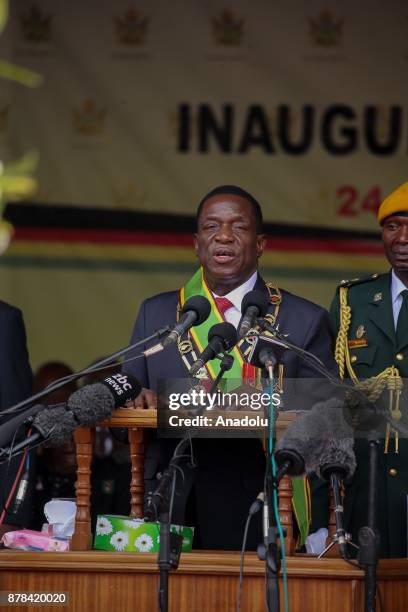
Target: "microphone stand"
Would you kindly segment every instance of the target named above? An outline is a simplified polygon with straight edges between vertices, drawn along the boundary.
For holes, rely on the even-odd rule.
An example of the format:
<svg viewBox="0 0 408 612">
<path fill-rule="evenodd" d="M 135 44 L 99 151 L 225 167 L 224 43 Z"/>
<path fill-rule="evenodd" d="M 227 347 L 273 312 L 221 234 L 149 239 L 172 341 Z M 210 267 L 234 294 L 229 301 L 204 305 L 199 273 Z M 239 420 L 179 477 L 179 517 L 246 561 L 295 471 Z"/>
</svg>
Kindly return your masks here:
<svg viewBox="0 0 408 612">
<path fill-rule="evenodd" d="M 169 571 L 178 567 L 182 544 L 183 536 L 178 534 L 170 533 L 171 507 L 172 499 L 175 486 L 177 471 L 182 469 L 179 464 L 184 455 L 176 455 L 177 450 L 183 447 L 189 442 L 190 438 L 187 434 L 178 445 L 168 467 L 164 472 L 155 491 L 148 496 L 145 515 L 150 521 L 158 521 L 160 525 L 160 535 L 158 561 L 159 575 L 159 589 L 158 594 L 159 608 L 160 612 L 168 612 L 168 583 Z M 172 494 L 168 495 L 171 487 Z"/>
<path fill-rule="evenodd" d="M 378 494 L 377 481 L 378 453 L 379 441 L 373 431 L 369 440 L 369 455 L 368 496 L 367 521 L 367 526 L 363 526 L 358 532 L 359 548 L 358 561 L 360 565 L 364 567 L 365 575 L 365 601 L 364 612 L 376 612 L 377 571 L 377 567 L 379 555 L 379 547 L 380 537 L 377 526 L 377 500 Z"/>
<path fill-rule="evenodd" d="M 110 364 L 113 361 L 140 346 L 154 339 L 159 338 L 166 334 L 170 331 L 171 327 L 168 325 L 161 328 L 151 335 L 133 344 L 118 351 L 90 366 L 79 371 L 71 376 L 60 379 L 51 384 L 43 390 L 33 395 L 3 411 L 0 413 L 0 417 L 4 415 L 16 412 L 27 407 L 51 393 L 61 388 L 67 384 L 84 376 L 91 373 L 95 370 L 99 369 L 101 366 Z"/>
<path fill-rule="evenodd" d="M 274 429 L 276 418 L 272 418 L 272 405 L 270 401 L 268 412 L 268 417 L 269 439 L 266 450 L 267 460 L 265 479 L 264 505 L 263 524 L 263 532 L 264 542 L 259 545 L 257 549 L 258 558 L 266 562 L 266 602 L 268 612 L 279 612 L 280 608 L 279 578 L 279 574 L 281 566 L 281 552 L 278 545 L 278 539 L 279 533 L 274 514 L 274 496 L 276 493 L 278 482 L 272 473 L 272 455 L 271 440 L 274 436 Z M 277 361 L 270 350 L 266 352 L 264 363 L 268 371 L 269 386 L 272 391 L 274 381 L 273 372 L 273 368 Z M 269 512 L 269 500 L 271 500 L 271 512 Z"/>
<path fill-rule="evenodd" d="M 348 560 L 347 549 L 347 544 L 357 549 L 359 548 L 352 540 L 350 534 L 345 530 L 343 522 L 343 504 L 342 495 L 340 489 L 340 481 L 343 477 L 343 474 L 339 471 L 334 470 L 330 472 L 330 484 L 333 492 L 334 502 L 334 509 L 336 525 L 336 532 L 332 540 L 318 556 L 319 559 L 323 558 L 334 545 L 338 544 L 341 555 L 346 561 Z"/>
<path fill-rule="evenodd" d="M 160 524 L 160 542 L 158 559 L 159 575 L 159 612 L 168 612 L 168 578 L 170 569 L 177 569 L 181 552 L 182 536 L 170 533 L 171 509 L 172 497 L 169 493 L 170 487 L 174 490 L 177 471 L 181 470 L 180 461 L 186 455 L 176 454 L 178 450 L 184 449 L 185 445 L 191 440 L 191 434 L 187 433 L 177 446 L 168 467 L 164 472 L 154 493 L 148 496 L 145 516 L 150 520 L 157 520 Z M 235 358 L 225 352 L 222 356 L 219 373 L 211 385 L 210 393 L 214 392 L 225 372 L 231 369 Z"/>
<path fill-rule="evenodd" d="M 234 362 L 234 357 L 228 353 L 224 353 L 221 359 L 220 370 L 213 382 L 210 389 L 209 393 L 212 394 L 214 393 L 225 372 L 230 370 Z"/>
</svg>

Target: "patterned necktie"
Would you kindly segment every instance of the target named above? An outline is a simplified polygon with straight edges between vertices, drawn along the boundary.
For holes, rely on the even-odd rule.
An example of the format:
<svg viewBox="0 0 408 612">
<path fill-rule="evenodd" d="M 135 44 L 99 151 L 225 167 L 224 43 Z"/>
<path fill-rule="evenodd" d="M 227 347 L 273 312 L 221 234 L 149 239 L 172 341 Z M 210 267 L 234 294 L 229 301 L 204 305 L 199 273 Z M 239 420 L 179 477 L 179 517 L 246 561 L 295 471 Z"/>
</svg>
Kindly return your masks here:
<svg viewBox="0 0 408 612">
<path fill-rule="evenodd" d="M 397 347 L 406 345 L 408 342 L 408 289 L 401 292 L 401 294 L 403 299 L 397 322 L 396 335 Z"/>
<path fill-rule="evenodd" d="M 234 306 L 230 300 L 224 297 L 216 297 L 214 299 L 218 309 L 221 315 L 224 317 L 224 315 L 225 311 Z"/>
</svg>

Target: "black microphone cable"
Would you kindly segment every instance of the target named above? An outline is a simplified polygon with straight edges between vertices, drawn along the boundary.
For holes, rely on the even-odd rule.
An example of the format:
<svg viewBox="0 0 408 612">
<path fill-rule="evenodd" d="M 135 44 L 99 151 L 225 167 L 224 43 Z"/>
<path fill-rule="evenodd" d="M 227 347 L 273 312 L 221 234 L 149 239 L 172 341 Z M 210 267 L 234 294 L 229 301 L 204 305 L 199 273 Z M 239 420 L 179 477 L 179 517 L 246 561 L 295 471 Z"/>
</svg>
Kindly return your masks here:
<svg viewBox="0 0 408 612">
<path fill-rule="evenodd" d="M 121 367 L 125 364 L 133 362 L 146 356 L 142 353 L 135 356 L 124 360 L 120 362 L 116 362 L 99 367 L 98 367 L 87 373 L 85 371 L 82 375 L 81 378 L 88 375 L 88 374 L 92 374 L 97 372 L 101 372 L 112 368 L 120 366 Z M 78 380 L 78 372 L 73 374 L 69 375 L 58 380 L 58 382 L 63 382 L 67 383 L 73 380 Z M 51 383 L 44 389 L 47 389 L 55 383 Z"/>
<path fill-rule="evenodd" d="M 6 516 L 9 515 L 9 507 L 14 497 L 19 482 L 27 475 L 26 480 L 28 483 L 29 464 L 30 460 L 29 455 L 30 451 L 26 450 L 23 454 L 13 483 L 11 487 L 7 500 L 4 495 L 1 501 L 0 525 L 2 525 Z M 7 462 L 7 466 L 5 478 L 7 480 L 9 472 L 11 459 L 12 459 L 12 451 L 17 434 L 17 430 L 13 436 L 9 456 Z M 25 464 L 25 471 L 23 477 L 22 474 L 24 466 Z M 30 429 L 27 435 L 30 435 L 32 429 Z"/>
<path fill-rule="evenodd" d="M 252 517 L 259 512 L 263 505 L 264 501 L 264 495 L 262 491 L 257 497 L 250 507 L 249 510 L 245 525 L 241 550 L 240 557 L 240 567 L 239 580 L 237 588 L 237 601 L 236 612 L 240 612 L 241 600 L 242 587 L 243 581 L 244 565 L 244 561 L 246 549 L 246 544 L 249 528 L 251 521 Z"/>
</svg>

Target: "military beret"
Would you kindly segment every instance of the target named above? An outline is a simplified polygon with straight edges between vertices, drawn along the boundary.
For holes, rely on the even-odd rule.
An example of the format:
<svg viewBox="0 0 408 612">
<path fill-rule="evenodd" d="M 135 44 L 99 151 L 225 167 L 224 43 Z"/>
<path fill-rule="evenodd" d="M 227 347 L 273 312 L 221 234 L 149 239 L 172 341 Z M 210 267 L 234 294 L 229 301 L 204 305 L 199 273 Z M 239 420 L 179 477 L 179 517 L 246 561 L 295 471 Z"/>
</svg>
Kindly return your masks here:
<svg viewBox="0 0 408 612">
<path fill-rule="evenodd" d="M 385 199 L 380 206 L 378 212 L 378 220 L 381 225 L 383 221 L 386 217 L 399 212 L 403 212 L 408 213 L 408 182 L 405 182 L 389 195 Z"/>
</svg>

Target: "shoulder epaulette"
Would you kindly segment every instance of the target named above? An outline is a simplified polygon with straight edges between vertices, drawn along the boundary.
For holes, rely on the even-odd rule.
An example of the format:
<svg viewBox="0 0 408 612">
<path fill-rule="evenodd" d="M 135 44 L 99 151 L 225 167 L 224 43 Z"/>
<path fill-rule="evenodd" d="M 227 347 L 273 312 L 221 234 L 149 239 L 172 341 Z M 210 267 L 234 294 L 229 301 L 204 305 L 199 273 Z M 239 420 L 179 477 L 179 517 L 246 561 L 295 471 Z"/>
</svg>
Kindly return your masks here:
<svg viewBox="0 0 408 612">
<path fill-rule="evenodd" d="M 369 282 L 378 278 L 379 275 L 376 273 L 368 277 L 360 278 L 356 278 L 348 280 L 342 280 L 339 285 L 339 287 L 352 287 L 352 286 L 364 283 Z"/>
</svg>

